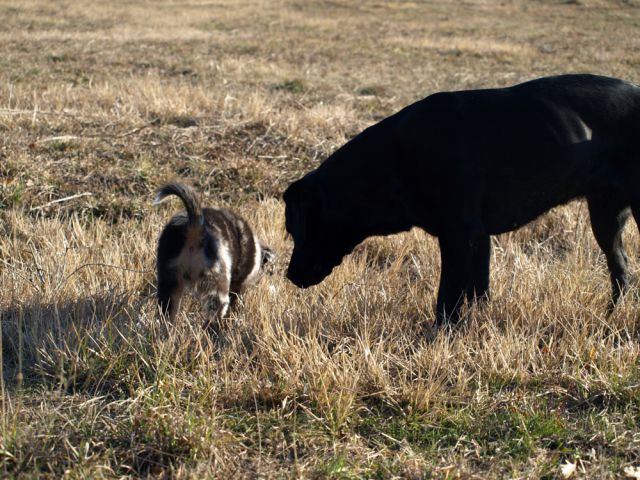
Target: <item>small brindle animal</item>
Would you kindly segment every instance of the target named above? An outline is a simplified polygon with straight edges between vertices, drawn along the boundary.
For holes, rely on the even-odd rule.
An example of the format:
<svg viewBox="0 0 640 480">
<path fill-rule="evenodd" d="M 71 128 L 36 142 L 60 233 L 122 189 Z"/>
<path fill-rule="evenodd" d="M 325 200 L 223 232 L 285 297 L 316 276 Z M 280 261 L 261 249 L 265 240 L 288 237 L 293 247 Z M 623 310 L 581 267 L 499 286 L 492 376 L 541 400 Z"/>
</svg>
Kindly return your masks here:
<svg viewBox="0 0 640 480">
<path fill-rule="evenodd" d="M 257 279 L 265 263 L 274 258 L 271 249 L 261 244 L 245 220 L 227 209 L 202 208 L 195 192 L 188 186 L 178 183 L 169 183 L 159 190 L 154 204 L 158 204 L 169 195 L 176 195 L 183 201 L 186 210 L 176 214 L 163 229 L 158 242 L 157 261 L 158 301 L 161 311 L 173 321 L 178 311 L 181 298 L 186 289 L 193 288 L 205 296 L 211 315 L 205 327 L 213 326 L 212 320 L 223 317 L 236 296 Z"/>
<path fill-rule="evenodd" d="M 489 295 L 490 236 L 518 229 L 553 207 L 583 196 L 587 201 L 593 233 L 608 262 L 614 303 L 628 286 L 627 257 L 623 249 L 621 232 L 631 209 L 637 225 L 640 221 L 640 87 L 617 79 L 591 75 L 568 75 L 538 79 L 507 88 L 436 93 L 371 126 L 333 153 L 319 168 L 289 186 L 284 195 L 286 206 L 286 227 L 295 240 L 287 277 L 299 287 L 309 287 L 322 281 L 359 242 L 372 235 L 386 235 L 419 227 L 438 238 L 442 264 L 436 311 L 438 323 L 458 319 L 460 301 Z"/>
</svg>

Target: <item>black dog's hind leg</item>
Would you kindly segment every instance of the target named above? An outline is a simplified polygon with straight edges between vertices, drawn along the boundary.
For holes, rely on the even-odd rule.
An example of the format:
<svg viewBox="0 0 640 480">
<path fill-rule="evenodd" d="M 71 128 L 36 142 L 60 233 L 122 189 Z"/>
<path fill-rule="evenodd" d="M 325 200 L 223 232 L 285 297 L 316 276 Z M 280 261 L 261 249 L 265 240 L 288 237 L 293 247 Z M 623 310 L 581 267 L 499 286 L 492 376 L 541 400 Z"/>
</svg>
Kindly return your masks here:
<svg viewBox="0 0 640 480">
<path fill-rule="evenodd" d="M 612 288 L 612 302 L 609 309 L 612 310 L 619 298 L 627 290 L 629 281 L 627 256 L 624 250 L 622 240 L 622 232 L 629 214 L 627 203 L 623 196 L 614 191 L 601 194 L 589 196 L 587 200 L 590 216 L 592 230 L 598 244 L 605 255 L 610 273 Z"/>
<path fill-rule="evenodd" d="M 489 276 L 489 264 L 490 248 L 489 237 L 478 229 L 466 228 L 458 228 L 439 235 L 439 241 L 441 256 L 441 274 L 436 309 L 436 324 L 441 325 L 449 321 L 453 324 L 459 320 L 459 309 L 465 296 L 482 296 L 488 292 Z"/>
</svg>

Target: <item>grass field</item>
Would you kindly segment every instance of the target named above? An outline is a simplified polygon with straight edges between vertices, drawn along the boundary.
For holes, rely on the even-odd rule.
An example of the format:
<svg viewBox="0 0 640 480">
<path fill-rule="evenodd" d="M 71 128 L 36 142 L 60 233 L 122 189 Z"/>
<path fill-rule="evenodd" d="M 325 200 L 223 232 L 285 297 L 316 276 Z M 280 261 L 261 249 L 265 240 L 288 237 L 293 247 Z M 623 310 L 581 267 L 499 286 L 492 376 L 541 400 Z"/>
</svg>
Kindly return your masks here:
<svg viewBox="0 0 640 480">
<path fill-rule="evenodd" d="M 106 2 L 0 1 L 0 309 L 2 333 L 0 447 L 0 477 L 101 478 L 148 476 L 167 478 L 561 478 L 575 466 L 572 478 L 620 478 L 640 471 L 640 308 L 637 286 L 608 317 L 609 281 L 605 263 L 591 234 L 586 206 L 578 202 L 555 210 L 525 228 L 493 239 L 492 301 L 484 307 L 466 309 L 464 323 L 452 333 L 431 329 L 440 263 L 436 240 L 419 231 L 365 241 L 323 284 L 302 292 L 283 278 L 292 244 L 285 234 L 281 194 L 288 183 L 314 167 L 358 131 L 406 105 L 435 91 L 507 85 L 544 75 L 569 72 L 601 73 L 640 83 L 640 2 L 629 0 L 499 0 L 439 1 L 254 0 Z M 197 302 L 187 302 L 174 326 L 158 320 L 154 300 L 154 246 L 162 225 L 179 206 L 173 202 L 151 208 L 155 188 L 176 177 L 195 185 L 208 204 L 230 206 L 244 215 L 279 256 L 271 272 L 245 295 L 218 338 L 209 338 L 200 329 L 205 312 Z M 637 228 L 631 221 L 624 234 L 636 278 L 640 252 Z"/>
</svg>

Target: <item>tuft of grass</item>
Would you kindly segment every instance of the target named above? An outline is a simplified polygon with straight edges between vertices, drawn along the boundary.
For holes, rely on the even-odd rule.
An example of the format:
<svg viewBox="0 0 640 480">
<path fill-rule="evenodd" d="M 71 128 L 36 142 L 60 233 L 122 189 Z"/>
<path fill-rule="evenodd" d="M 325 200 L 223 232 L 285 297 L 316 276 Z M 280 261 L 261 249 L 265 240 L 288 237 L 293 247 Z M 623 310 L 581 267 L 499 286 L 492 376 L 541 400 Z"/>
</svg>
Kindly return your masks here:
<svg viewBox="0 0 640 480">
<path fill-rule="evenodd" d="M 387 93 L 385 87 L 376 85 L 372 85 L 370 86 L 366 86 L 362 87 L 357 90 L 358 95 L 367 96 L 377 96 L 384 97 Z"/>
<path fill-rule="evenodd" d="M 273 90 L 279 91 L 283 91 L 291 93 L 303 93 L 307 88 L 303 80 L 299 79 L 293 79 L 291 80 L 286 80 L 280 83 L 273 84 L 272 86 Z"/>
<path fill-rule="evenodd" d="M 68 151 L 69 149 L 73 147 L 73 143 L 69 141 L 61 140 L 55 140 L 48 143 L 48 148 L 51 153 L 60 153 Z"/>
<path fill-rule="evenodd" d="M 62 54 L 51 54 L 47 56 L 47 58 L 50 62 L 57 63 L 62 62 L 66 62 L 71 60 L 71 58 L 68 54 L 64 53 Z"/>
<path fill-rule="evenodd" d="M 23 197 L 25 192 L 25 186 L 20 182 L 16 182 L 14 183 L 5 185 L 0 183 L 0 209 L 7 209 L 13 207 L 18 207 L 22 202 Z"/>
</svg>

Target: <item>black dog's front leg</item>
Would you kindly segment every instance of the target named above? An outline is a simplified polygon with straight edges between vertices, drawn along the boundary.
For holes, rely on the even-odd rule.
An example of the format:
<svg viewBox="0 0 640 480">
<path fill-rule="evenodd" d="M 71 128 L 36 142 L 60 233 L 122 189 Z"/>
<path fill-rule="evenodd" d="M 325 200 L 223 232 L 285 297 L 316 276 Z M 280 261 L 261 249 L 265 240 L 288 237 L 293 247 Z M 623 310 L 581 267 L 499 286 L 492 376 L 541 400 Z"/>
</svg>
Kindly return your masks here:
<svg viewBox="0 0 640 480">
<path fill-rule="evenodd" d="M 489 298 L 489 289 L 491 244 L 490 235 L 478 232 L 472 237 L 470 247 L 471 245 L 472 254 L 469 277 L 466 285 L 465 294 L 468 301 L 485 300 Z"/>
<path fill-rule="evenodd" d="M 459 310 L 465 295 L 471 300 L 477 297 L 487 295 L 489 286 L 489 273 L 490 243 L 489 236 L 478 229 L 461 228 L 439 235 L 439 241 L 441 256 L 441 273 L 436 310 L 436 324 L 441 325 L 447 322 L 456 323 L 459 319 Z"/>
</svg>

